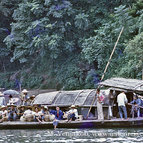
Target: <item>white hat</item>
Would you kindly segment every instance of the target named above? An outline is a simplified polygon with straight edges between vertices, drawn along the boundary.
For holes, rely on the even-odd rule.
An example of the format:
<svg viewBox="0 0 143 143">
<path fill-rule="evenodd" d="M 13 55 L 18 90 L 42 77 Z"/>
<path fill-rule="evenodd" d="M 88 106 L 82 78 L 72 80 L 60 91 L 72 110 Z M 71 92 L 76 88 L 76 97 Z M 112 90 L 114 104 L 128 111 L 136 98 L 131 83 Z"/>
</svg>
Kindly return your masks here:
<svg viewBox="0 0 143 143">
<path fill-rule="evenodd" d="M 22 93 L 27 93 L 29 92 L 25 89 L 23 89 Z"/>
<path fill-rule="evenodd" d="M 10 106 L 16 107 L 18 107 L 14 104 L 7 104 L 7 107 L 12 107 Z"/>
<path fill-rule="evenodd" d="M 0 109 L 6 108 L 6 106 L 2 105 Z"/>
<path fill-rule="evenodd" d="M 1 91 L 0 94 L 0 96 L 3 96 L 4 95 Z"/>
<path fill-rule="evenodd" d="M 75 105 L 71 105 L 71 108 L 75 108 Z"/>
<path fill-rule="evenodd" d="M 46 106 L 43 107 L 46 109 L 48 109 L 48 107 Z"/>
</svg>

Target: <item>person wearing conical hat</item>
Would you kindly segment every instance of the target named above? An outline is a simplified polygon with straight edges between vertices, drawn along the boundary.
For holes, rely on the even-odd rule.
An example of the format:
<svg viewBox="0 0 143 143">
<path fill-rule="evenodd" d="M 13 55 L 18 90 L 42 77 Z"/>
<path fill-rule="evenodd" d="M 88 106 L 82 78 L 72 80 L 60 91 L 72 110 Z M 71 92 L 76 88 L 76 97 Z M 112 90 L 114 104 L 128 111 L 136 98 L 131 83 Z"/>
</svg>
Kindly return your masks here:
<svg viewBox="0 0 143 143">
<path fill-rule="evenodd" d="M 27 102 L 29 99 L 28 91 L 25 89 L 23 89 L 22 92 L 21 98 L 22 102 L 22 106 L 23 105 L 27 106 Z"/>
<path fill-rule="evenodd" d="M 7 106 L 10 107 L 9 110 L 8 117 L 8 121 L 12 120 L 15 121 L 16 121 L 17 117 L 17 112 L 16 105 L 12 104 Z"/>
<path fill-rule="evenodd" d="M 25 106 L 24 105 L 20 105 L 22 106 L 18 107 L 18 113 L 17 114 L 19 119 L 20 119 L 21 115 L 22 117 L 25 111 Z"/>
<path fill-rule="evenodd" d="M 7 121 L 8 119 L 8 114 L 7 107 L 3 105 L 4 106 L 1 106 L 0 110 L 2 110 L 1 116 L 2 114 L 2 120 L 1 118 L 0 122 Z"/>
<path fill-rule="evenodd" d="M 68 122 L 71 121 L 75 121 L 78 117 L 78 112 L 75 106 L 76 105 L 71 105 L 70 109 L 71 108 L 68 112 L 66 112 L 68 115 Z"/>
</svg>

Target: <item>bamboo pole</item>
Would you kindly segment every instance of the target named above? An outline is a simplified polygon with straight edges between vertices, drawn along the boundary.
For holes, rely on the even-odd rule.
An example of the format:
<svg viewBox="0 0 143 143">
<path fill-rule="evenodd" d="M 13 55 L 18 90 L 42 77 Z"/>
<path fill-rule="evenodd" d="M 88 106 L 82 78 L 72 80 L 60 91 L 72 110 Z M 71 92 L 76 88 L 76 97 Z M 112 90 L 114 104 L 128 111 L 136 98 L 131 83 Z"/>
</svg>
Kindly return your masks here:
<svg viewBox="0 0 143 143">
<path fill-rule="evenodd" d="M 124 28 L 123 26 L 120 32 L 116 42 L 113 49 L 107 64 L 104 70 L 103 74 L 101 78 L 101 82 L 103 80 L 106 72 L 110 63 L 115 50 L 120 38 L 122 33 L 124 29 Z M 95 101 L 96 97 L 95 95 L 92 101 L 92 103 L 87 114 L 87 117 L 85 118 L 88 118 L 90 112 Z"/>
</svg>

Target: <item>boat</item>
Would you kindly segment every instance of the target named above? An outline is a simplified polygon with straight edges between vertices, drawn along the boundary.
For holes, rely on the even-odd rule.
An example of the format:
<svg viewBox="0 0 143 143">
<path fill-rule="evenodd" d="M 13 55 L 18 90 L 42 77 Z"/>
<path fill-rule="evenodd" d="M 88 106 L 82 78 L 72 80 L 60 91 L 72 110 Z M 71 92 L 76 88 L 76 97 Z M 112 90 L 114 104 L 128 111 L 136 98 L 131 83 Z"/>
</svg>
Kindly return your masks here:
<svg viewBox="0 0 143 143">
<path fill-rule="evenodd" d="M 138 118 L 130 118 L 130 114 L 129 109 L 130 111 L 131 107 L 127 105 L 128 119 L 122 120 L 119 118 L 118 111 L 118 107 L 116 102 L 117 96 L 120 92 L 124 91 L 126 94 L 129 102 L 132 101 L 134 93 L 139 94 L 141 99 L 143 96 L 143 81 L 141 80 L 132 79 L 118 78 L 111 78 L 99 83 L 99 86 L 103 88 L 104 89 L 100 91 L 105 95 L 104 105 L 103 106 L 104 116 L 104 120 L 97 120 L 97 112 L 96 99 L 92 106 L 92 108 L 88 118 L 86 118 L 90 107 L 94 98 L 96 91 L 96 89 L 77 90 L 71 91 L 56 91 L 48 93 L 43 93 L 38 95 L 35 99 L 33 104 L 36 105 L 45 105 L 52 109 L 58 106 L 63 110 L 69 109 L 68 108 L 72 105 L 76 105 L 79 113 L 81 115 L 83 115 L 83 120 L 80 120 L 68 122 L 64 120 L 60 121 L 57 127 L 58 128 L 126 128 L 139 127 L 139 128 L 143 127 L 143 114 L 142 115 L 142 117 Z M 6 122 L 0 123 L 0 129 L 49 129 L 53 129 L 53 123 L 51 122 L 44 122 L 40 123 L 36 122 L 27 122 L 14 121 L 10 122 Z M 112 119 L 108 119 L 108 95 L 110 91 L 111 90 L 112 90 L 114 94 L 114 103 L 112 107 L 113 113 L 113 117 Z M 143 112 L 143 108 L 142 107 L 141 112 L 142 114 Z"/>
<path fill-rule="evenodd" d="M 122 120 L 118 118 L 119 119 L 105 120 L 88 120 L 76 121 L 72 121 L 68 123 L 65 121 L 59 121 L 57 128 L 76 128 L 80 129 L 89 128 L 142 128 L 143 126 L 143 118 L 130 118 L 127 120 Z M 53 129 L 54 127 L 52 122 L 44 122 L 40 123 L 36 122 L 27 122 L 13 121 L 11 122 L 6 122 L 0 123 L 0 127 L 1 131 L 3 129 Z"/>
</svg>

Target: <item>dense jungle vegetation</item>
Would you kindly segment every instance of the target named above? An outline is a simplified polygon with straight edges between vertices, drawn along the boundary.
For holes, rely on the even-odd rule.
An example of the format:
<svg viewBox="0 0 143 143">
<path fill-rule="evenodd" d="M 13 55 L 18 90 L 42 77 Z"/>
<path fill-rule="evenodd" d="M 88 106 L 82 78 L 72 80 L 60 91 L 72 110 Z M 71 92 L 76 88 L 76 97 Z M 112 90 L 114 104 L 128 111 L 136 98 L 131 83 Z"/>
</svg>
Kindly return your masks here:
<svg viewBox="0 0 143 143">
<path fill-rule="evenodd" d="M 0 87 L 9 88 L 17 87 L 20 82 L 23 88 L 36 88 L 45 89 L 49 88 L 64 89 L 71 89 L 94 88 L 97 83 L 99 82 L 121 29 L 123 26 L 124 29 L 104 79 L 115 77 L 121 77 L 142 79 L 143 59 L 143 0 L 0 0 L 0 60 Z"/>
</svg>

